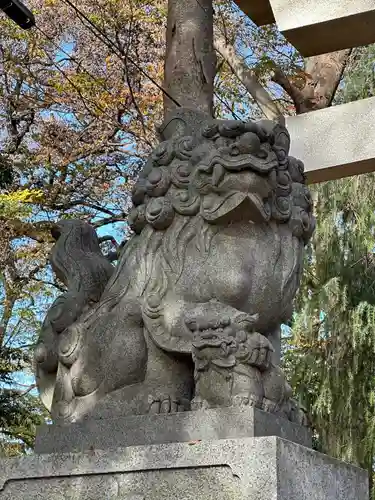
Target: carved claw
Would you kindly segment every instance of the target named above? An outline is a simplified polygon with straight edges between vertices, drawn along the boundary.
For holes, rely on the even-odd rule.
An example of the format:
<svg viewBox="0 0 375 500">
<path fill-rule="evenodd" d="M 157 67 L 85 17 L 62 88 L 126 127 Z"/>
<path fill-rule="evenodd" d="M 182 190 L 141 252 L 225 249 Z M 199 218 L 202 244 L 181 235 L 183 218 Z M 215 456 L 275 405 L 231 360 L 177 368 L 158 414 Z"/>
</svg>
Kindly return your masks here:
<svg viewBox="0 0 375 500">
<path fill-rule="evenodd" d="M 257 368 L 261 371 L 265 371 L 269 369 L 271 361 L 272 354 L 274 350 L 271 344 L 266 337 L 256 332 L 250 335 L 246 346 L 248 350 L 249 355 L 246 363 Z"/>
<path fill-rule="evenodd" d="M 214 318 L 200 317 L 195 318 L 187 317 L 185 322 L 190 331 L 195 332 L 202 332 L 210 330 L 224 329 L 229 326 L 231 322 L 230 318 L 226 316 L 222 318 L 218 317 Z"/>
<path fill-rule="evenodd" d="M 265 371 L 269 368 L 271 360 L 272 350 L 265 348 L 254 348 L 251 354 L 250 358 L 248 362 L 251 366 L 253 366 L 257 367 L 260 371 Z"/>
<path fill-rule="evenodd" d="M 189 405 L 187 401 L 183 401 L 178 399 L 174 399 L 167 395 L 158 397 L 154 397 L 150 395 L 148 399 L 149 409 L 149 413 L 154 414 L 159 414 L 174 413 L 183 411 L 187 411 Z"/>
<path fill-rule="evenodd" d="M 218 330 L 216 329 L 226 330 L 226 334 L 228 335 L 232 332 L 240 330 L 244 330 L 248 332 L 253 331 L 253 328 L 258 318 L 258 315 L 252 315 L 244 313 L 232 307 L 217 301 L 212 300 L 208 302 L 199 304 L 195 307 L 187 311 L 185 315 L 185 323 L 188 329 L 192 332 L 201 332 L 207 330 Z"/>
<path fill-rule="evenodd" d="M 236 394 L 232 399 L 232 406 L 237 407 L 250 406 L 248 405 L 254 406 L 252 405 L 251 404 L 250 399 L 248 394 Z"/>
<path fill-rule="evenodd" d="M 210 408 L 210 407 L 209 403 L 205 400 L 198 396 L 194 398 L 191 403 L 191 410 L 194 411 Z"/>
<path fill-rule="evenodd" d="M 263 407 L 263 398 L 258 394 L 259 395 L 250 393 L 244 394 L 238 394 L 232 397 L 232 406 L 235 407 L 241 407 L 248 406 L 257 408 L 262 409 Z"/>
<path fill-rule="evenodd" d="M 295 399 L 290 399 L 289 402 L 289 408 L 288 415 L 287 415 L 290 421 L 299 425 L 302 426 L 310 428 L 311 426 L 311 422 L 309 418 L 308 414 L 305 409 L 301 407 Z"/>
</svg>

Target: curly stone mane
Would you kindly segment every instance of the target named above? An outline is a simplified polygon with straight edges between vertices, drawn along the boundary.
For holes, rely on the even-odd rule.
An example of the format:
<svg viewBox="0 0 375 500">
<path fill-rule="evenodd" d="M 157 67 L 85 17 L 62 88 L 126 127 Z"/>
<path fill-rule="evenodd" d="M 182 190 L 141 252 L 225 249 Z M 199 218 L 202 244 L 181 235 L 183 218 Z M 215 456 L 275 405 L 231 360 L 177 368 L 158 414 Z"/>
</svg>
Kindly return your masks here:
<svg viewBox="0 0 375 500">
<path fill-rule="evenodd" d="M 237 176 L 242 172 L 250 171 L 255 181 L 251 195 L 257 215 L 256 222 L 287 224 L 294 236 L 306 243 L 312 234 L 315 222 L 311 212 L 311 197 L 304 183 L 303 163 L 288 155 L 290 136 L 285 128 L 268 121 L 254 122 L 222 121 L 202 117 L 199 132 L 191 135 L 185 135 L 189 125 L 184 114 L 184 122 L 181 133 L 161 143 L 149 159 L 133 191 L 133 209 L 129 218 L 129 223 L 135 234 L 125 247 L 112 277 L 102 297 L 101 304 L 105 307 L 112 306 L 126 296 L 141 298 L 144 323 L 153 334 L 154 341 L 164 349 L 190 353 L 191 347 L 175 339 L 166 339 L 163 335 L 163 299 L 166 293 L 178 280 L 184 268 L 185 252 L 189 243 L 193 242 L 202 254 L 209 252 L 212 239 L 221 229 L 222 209 L 220 203 L 225 196 L 217 186 L 227 173 Z M 218 216 L 215 220 L 206 210 L 207 201 L 211 196 L 218 198 Z M 239 202 L 236 198 L 236 192 L 230 192 L 229 211 Z M 267 192 L 257 183 L 258 179 L 271 187 Z"/>
</svg>

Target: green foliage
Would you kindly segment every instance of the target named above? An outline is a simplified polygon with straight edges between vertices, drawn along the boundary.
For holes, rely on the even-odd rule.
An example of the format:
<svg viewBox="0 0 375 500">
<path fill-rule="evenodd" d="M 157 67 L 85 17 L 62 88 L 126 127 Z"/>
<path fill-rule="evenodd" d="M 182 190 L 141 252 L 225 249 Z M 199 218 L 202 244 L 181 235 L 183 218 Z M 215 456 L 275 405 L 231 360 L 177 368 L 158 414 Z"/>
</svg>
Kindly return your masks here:
<svg viewBox="0 0 375 500">
<path fill-rule="evenodd" d="M 375 45 L 371 45 L 367 47 L 355 49 L 352 57 L 353 61 L 349 66 L 346 75 L 345 82 L 341 89 L 336 96 L 336 103 L 349 102 L 367 98 L 375 95 Z"/>
<path fill-rule="evenodd" d="M 36 427 L 46 421 L 47 415 L 36 395 L 31 393 L 32 386 L 23 391 L 18 389 L 14 388 L 13 374 L 25 369 L 30 363 L 30 357 L 29 352 L 21 348 L 14 348 L 4 347 L 0 349 L 0 456 L 16 456 L 25 453 L 33 447 Z"/>
<path fill-rule="evenodd" d="M 317 229 L 306 255 L 306 264 L 302 286 L 296 301 L 296 312 L 292 325 L 292 336 L 287 339 L 285 363 L 291 377 L 292 385 L 312 416 L 317 438 L 323 451 L 338 458 L 357 464 L 367 469 L 372 475 L 375 441 L 375 246 L 375 174 L 368 174 L 315 185 L 312 190 L 317 220 Z M 361 56 L 346 74 L 338 96 L 338 102 L 345 102 L 374 95 L 374 83 L 375 46 L 362 50 Z"/>
<path fill-rule="evenodd" d="M 14 177 L 13 171 L 10 163 L 5 157 L 0 154 L 0 189 L 4 189 L 8 187 L 12 184 Z"/>
<path fill-rule="evenodd" d="M 1 388 L 0 391 L 0 456 L 15 456 L 23 454 L 33 448 L 36 427 L 46 422 L 46 413 L 37 396 L 10 389 Z"/>
<path fill-rule="evenodd" d="M 16 217 L 20 219 L 32 214 L 32 204 L 40 201 L 43 197 L 43 192 L 40 190 L 21 189 L 5 194 L 0 194 L 0 216 L 6 218 Z"/>
</svg>

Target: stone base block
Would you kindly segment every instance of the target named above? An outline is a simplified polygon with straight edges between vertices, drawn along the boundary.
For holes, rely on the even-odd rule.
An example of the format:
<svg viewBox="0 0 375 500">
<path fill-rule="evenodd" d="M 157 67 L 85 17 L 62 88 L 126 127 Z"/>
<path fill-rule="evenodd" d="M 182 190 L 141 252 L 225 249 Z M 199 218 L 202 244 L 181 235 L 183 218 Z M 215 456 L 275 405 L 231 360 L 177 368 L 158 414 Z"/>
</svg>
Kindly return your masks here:
<svg viewBox="0 0 375 500">
<path fill-rule="evenodd" d="M 39 428 L 37 434 L 35 448 L 36 453 L 57 453 L 78 452 L 91 449 L 114 449 L 119 447 L 180 442 L 186 442 L 194 440 L 214 440 L 232 438 L 272 436 L 277 436 L 308 447 L 311 447 L 311 434 L 308 429 L 294 424 L 284 419 L 251 407 L 243 408 L 222 408 L 170 414 L 147 415 L 126 417 L 114 417 L 110 419 L 88 419 L 71 425 L 46 425 Z"/>
<path fill-rule="evenodd" d="M 0 500 L 97 500 L 101 499 L 148 500 L 368 500 L 367 473 L 362 470 L 337 461 L 297 444 L 275 437 L 262 437 L 224 440 L 131 447 L 109 451 L 97 451 L 75 454 L 62 454 L 40 455 L 0 461 Z"/>
</svg>

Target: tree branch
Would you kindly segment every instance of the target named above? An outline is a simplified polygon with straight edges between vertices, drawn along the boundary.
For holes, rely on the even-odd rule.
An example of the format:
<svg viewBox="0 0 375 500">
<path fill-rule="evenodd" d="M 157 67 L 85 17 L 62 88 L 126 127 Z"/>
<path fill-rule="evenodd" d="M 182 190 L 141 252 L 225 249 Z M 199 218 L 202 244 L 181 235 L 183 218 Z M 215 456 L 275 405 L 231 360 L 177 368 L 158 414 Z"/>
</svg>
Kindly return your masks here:
<svg viewBox="0 0 375 500">
<path fill-rule="evenodd" d="M 348 49 L 340 51 L 307 58 L 305 62 L 305 70 L 298 73 L 295 76 L 299 77 L 300 84 L 296 85 L 293 81 L 292 77 L 288 77 L 279 67 L 275 67 L 273 77 L 273 81 L 282 87 L 292 100 L 296 109 L 296 113 L 299 114 L 325 108 L 331 106 L 333 100 L 344 71 L 349 60 L 352 49 Z"/>
<path fill-rule="evenodd" d="M 228 64 L 234 74 L 244 86 L 259 106 L 267 119 L 284 122 L 284 119 L 282 111 L 269 94 L 259 82 L 253 72 L 239 56 L 235 52 L 233 46 L 227 44 L 223 38 L 220 36 L 215 38 L 214 46 L 217 51 L 224 59 Z"/>
<path fill-rule="evenodd" d="M 34 223 L 24 222 L 18 219 L 11 219 L 3 221 L 6 223 L 4 225 L 6 229 L 12 232 L 15 237 L 19 237 L 26 236 L 40 243 L 48 242 L 53 241 L 52 236 L 50 236 L 49 232 L 53 225 L 53 222 L 38 222 Z"/>
<path fill-rule="evenodd" d="M 56 287 L 58 290 L 64 293 L 66 292 L 66 288 L 65 288 L 57 283 L 48 281 L 33 277 L 32 280 L 43 284 Z"/>
<path fill-rule="evenodd" d="M 294 85 L 281 68 L 276 66 L 273 72 L 272 81 L 279 85 L 289 96 L 291 98 L 296 109 L 296 113 L 299 114 L 303 112 L 304 108 L 304 104 L 305 98 L 302 92 Z"/>
<path fill-rule="evenodd" d="M 97 228 L 106 225 L 118 222 L 122 222 L 126 221 L 127 217 L 127 214 L 122 214 L 122 215 L 111 217 L 92 223 L 93 227 Z"/>
</svg>

